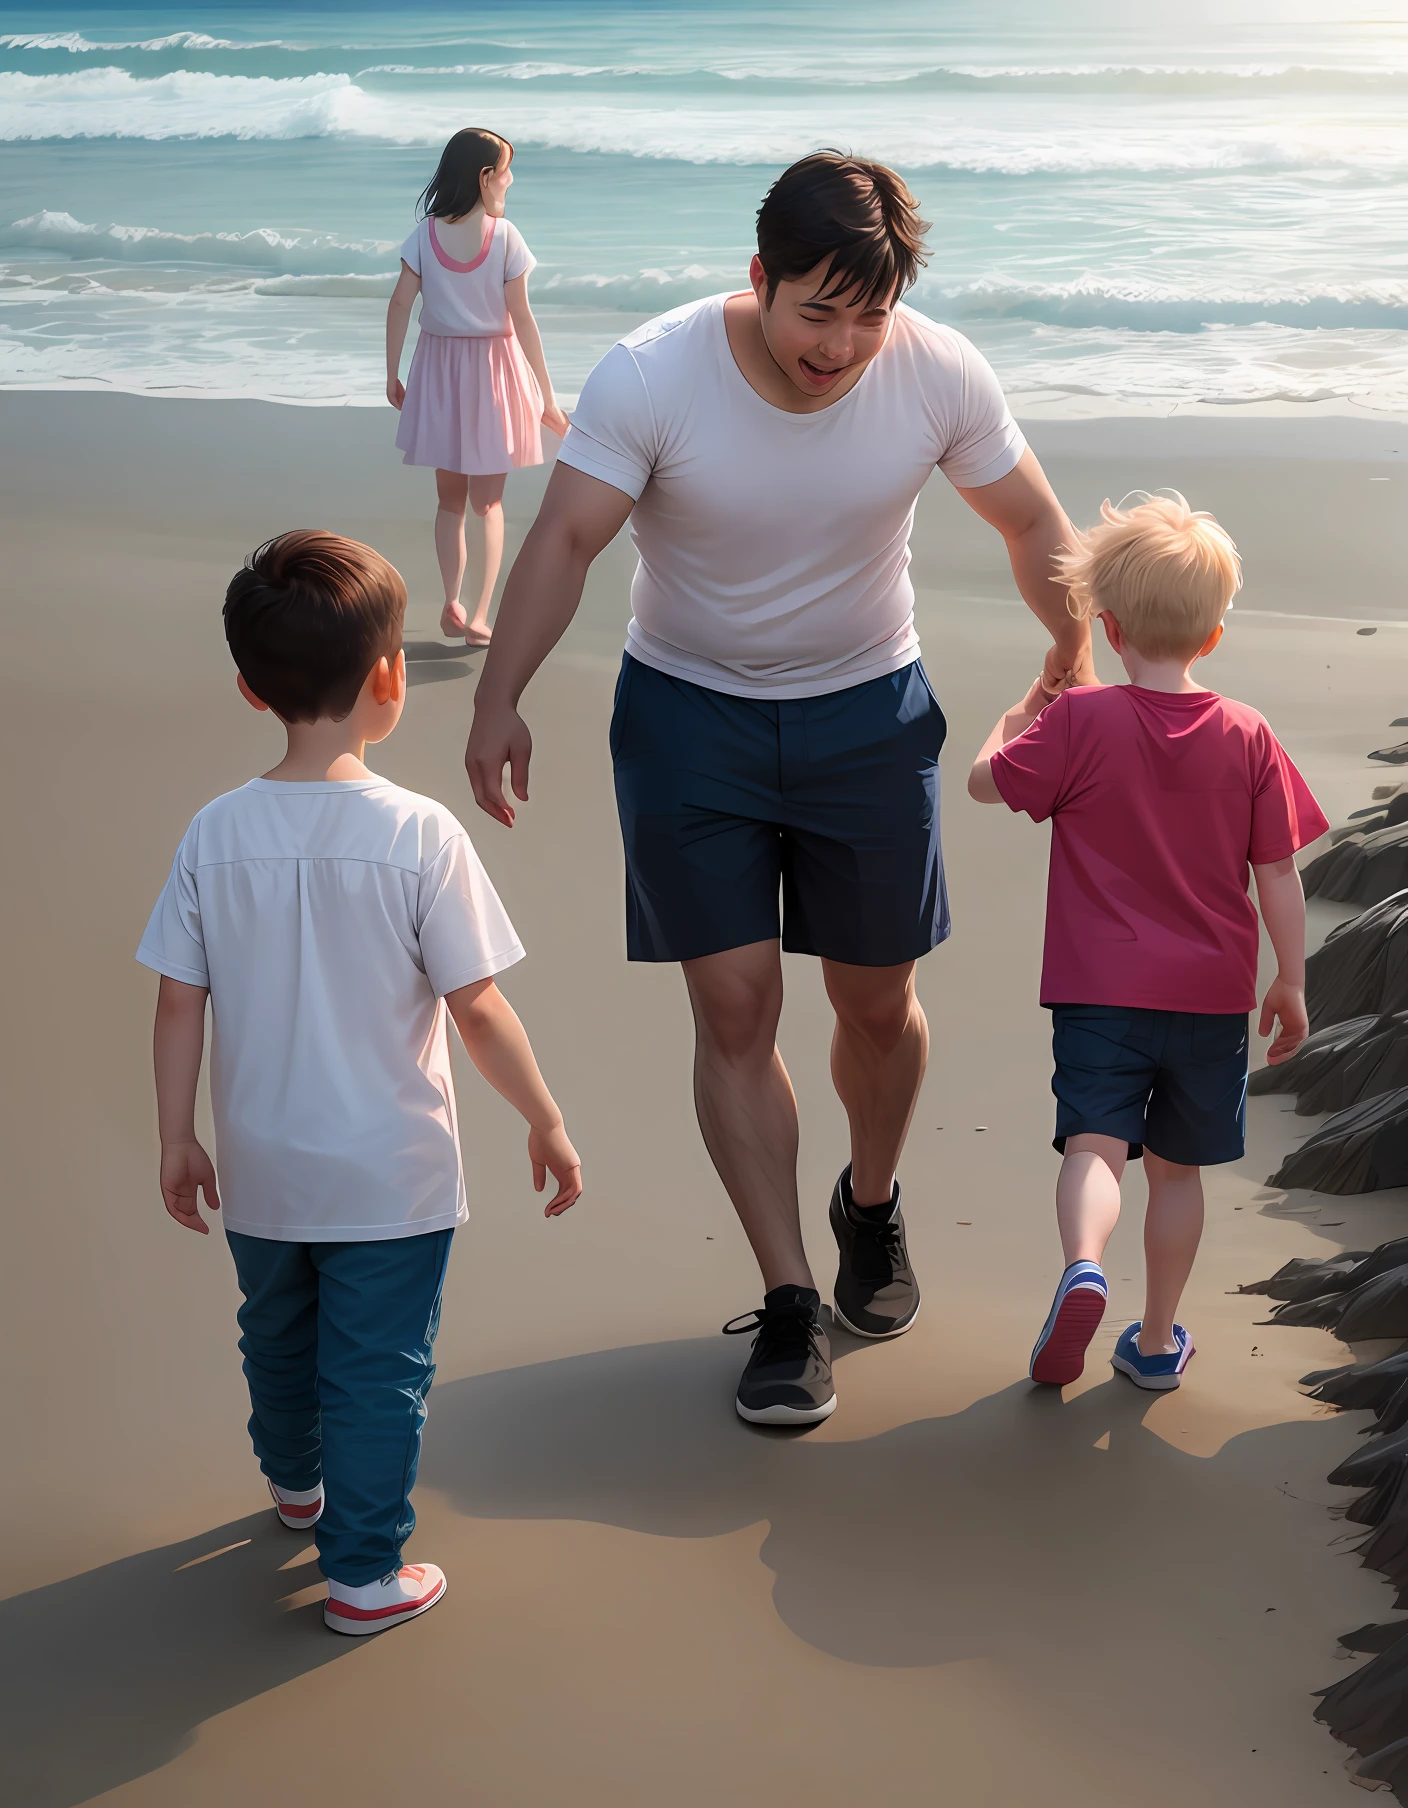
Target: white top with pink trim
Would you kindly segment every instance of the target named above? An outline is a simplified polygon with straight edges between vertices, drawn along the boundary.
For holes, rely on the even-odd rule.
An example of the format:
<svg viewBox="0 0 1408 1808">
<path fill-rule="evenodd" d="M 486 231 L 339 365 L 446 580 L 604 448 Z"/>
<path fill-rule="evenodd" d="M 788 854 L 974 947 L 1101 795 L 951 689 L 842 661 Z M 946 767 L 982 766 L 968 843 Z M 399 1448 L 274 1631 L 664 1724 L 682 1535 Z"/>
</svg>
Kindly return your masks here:
<svg viewBox="0 0 1408 1808">
<path fill-rule="evenodd" d="M 518 230 L 507 218 L 487 219 L 484 241 L 476 259 L 467 263 L 453 259 L 440 243 L 432 216 L 422 219 L 400 249 L 403 262 L 421 278 L 422 309 L 420 331 L 450 337 L 498 337 L 509 331 L 504 284 L 530 272 L 537 264 Z"/>
</svg>

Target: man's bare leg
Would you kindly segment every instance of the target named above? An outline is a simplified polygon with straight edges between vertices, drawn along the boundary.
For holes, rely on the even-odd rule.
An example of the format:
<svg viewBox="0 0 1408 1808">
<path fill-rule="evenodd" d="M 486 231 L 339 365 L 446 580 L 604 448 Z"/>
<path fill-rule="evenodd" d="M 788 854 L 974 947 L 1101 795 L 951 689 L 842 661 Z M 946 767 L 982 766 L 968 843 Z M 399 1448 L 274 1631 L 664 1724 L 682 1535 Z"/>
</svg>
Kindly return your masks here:
<svg viewBox="0 0 1408 1808">
<path fill-rule="evenodd" d="M 797 1192 L 798 1117 L 793 1089 L 775 1041 L 783 997 L 779 942 L 768 940 L 682 963 L 697 1029 L 694 1080 L 697 1116 L 708 1152 L 739 1217 L 761 1269 L 765 1292 L 784 1285 L 814 1286 L 801 1238 Z"/>
<path fill-rule="evenodd" d="M 850 1121 L 852 1158 L 851 1193 L 859 1208 L 888 1202 L 926 1068 L 929 1043 L 928 1024 L 915 992 L 913 962 L 891 967 L 862 967 L 825 960 L 821 962 L 827 992 L 837 1017 L 830 1058 L 833 1082 Z"/>
</svg>

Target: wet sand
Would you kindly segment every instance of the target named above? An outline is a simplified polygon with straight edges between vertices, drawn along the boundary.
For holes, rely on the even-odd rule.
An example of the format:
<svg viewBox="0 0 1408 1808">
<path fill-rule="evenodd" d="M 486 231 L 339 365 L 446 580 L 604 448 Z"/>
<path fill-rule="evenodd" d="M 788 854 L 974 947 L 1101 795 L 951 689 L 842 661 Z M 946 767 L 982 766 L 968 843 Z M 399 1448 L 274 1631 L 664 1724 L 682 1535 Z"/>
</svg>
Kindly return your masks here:
<svg viewBox="0 0 1408 1808">
<path fill-rule="evenodd" d="M 1392 1591 L 1345 1552 L 1325 1477 L 1365 1422 L 1305 1402 L 1295 1378 L 1344 1354 L 1323 1332 L 1258 1328 L 1268 1302 L 1232 1292 L 1294 1255 L 1371 1245 L 1408 1227 L 1402 1193 L 1349 1201 L 1270 1194 L 1259 1184 L 1306 1124 L 1279 1097 L 1253 1100 L 1247 1159 L 1210 1176 L 1208 1238 L 1183 1312 L 1200 1350 L 1178 1395 L 1151 1398 L 1112 1378 L 1104 1359 L 1139 1304 L 1139 1178 L 1109 1260 L 1114 1300 L 1083 1382 L 1061 1399 L 1031 1392 L 1024 1365 L 1056 1276 L 1047 1023 L 1036 1002 L 1046 835 L 962 794 L 970 752 L 1037 667 L 1042 633 L 1015 601 L 998 542 L 935 480 L 922 500 L 914 566 L 928 667 L 950 719 L 946 837 L 956 936 L 920 966 L 935 1054 L 901 1177 L 926 1307 L 913 1333 L 891 1346 L 836 1337 L 838 1413 L 805 1438 L 745 1430 L 730 1405 L 742 1347 L 717 1326 L 757 1302 L 756 1275 L 691 1120 L 688 1018 L 677 973 L 625 964 L 605 722 L 627 608 L 628 546 L 600 560 L 580 619 L 524 703 L 537 745 L 532 802 L 511 834 L 475 814 L 460 764 L 476 661 L 438 642 L 428 478 L 395 463 L 389 413 L 7 393 L 3 697 L 6 1209 L 0 1305 L 1 1640 L 13 1678 L 0 1703 L 0 1796 L 24 1807 L 224 1808 L 250 1799 L 539 1807 L 803 1801 L 827 1808 L 904 1796 L 985 1808 L 1017 1802 L 1304 1807 L 1349 1801 L 1343 1749 L 1310 1720 L 1311 1691 L 1344 1673 L 1336 1634 L 1391 1611 Z M 153 982 L 131 954 L 189 815 L 276 757 L 270 728 L 236 697 L 218 620 L 223 583 L 254 542 L 288 526 L 318 523 L 371 540 L 408 575 L 412 707 L 377 764 L 461 812 L 530 949 L 508 981 L 587 1162 L 588 1196 L 560 1223 L 541 1220 L 514 1115 L 465 1072 L 461 1092 L 474 1219 L 453 1255 L 411 1552 L 447 1568 L 451 1594 L 423 1623 L 362 1643 L 324 1632 L 310 1547 L 274 1524 L 246 1440 L 227 1253 L 171 1225 L 157 1195 L 148 1049 Z M 1031 437 L 1075 519 L 1132 487 L 1174 484 L 1221 516 L 1243 546 L 1249 581 L 1209 680 L 1266 710 L 1336 821 L 1384 775 L 1363 758 L 1408 708 L 1399 544 L 1408 426 L 1231 419 L 1038 424 Z M 826 1076 L 827 1018 L 815 970 L 790 959 L 783 1045 L 802 1102 L 804 1213 L 823 1288 L 829 1280 L 824 1206 L 846 1142 Z M 542 490 L 540 474 L 510 482 L 510 553 Z"/>
</svg>

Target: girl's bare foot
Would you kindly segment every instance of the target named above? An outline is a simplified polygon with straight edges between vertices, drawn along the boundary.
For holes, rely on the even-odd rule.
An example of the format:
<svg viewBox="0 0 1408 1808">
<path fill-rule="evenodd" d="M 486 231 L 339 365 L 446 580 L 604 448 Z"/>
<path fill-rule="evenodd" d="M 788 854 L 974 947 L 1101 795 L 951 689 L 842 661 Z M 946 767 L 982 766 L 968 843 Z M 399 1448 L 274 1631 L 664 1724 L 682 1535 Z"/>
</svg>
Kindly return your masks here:
<svg viewBox="0 0 1408 1808">
<path fill-rule="evenodd" d="M 492 636 L 487 624 L 472 622 L 463 629 L 463 636 L 467 647 L 481 649 L 490 646 Z"/>
<path fill-rule="evenodd" d="M 444 606 L 440 620 L 440 631 L 445 638 L 455 638 L 466 637 L 468 619 L 464 608 L 456 601 L 447 601 Z"/>
</svg>

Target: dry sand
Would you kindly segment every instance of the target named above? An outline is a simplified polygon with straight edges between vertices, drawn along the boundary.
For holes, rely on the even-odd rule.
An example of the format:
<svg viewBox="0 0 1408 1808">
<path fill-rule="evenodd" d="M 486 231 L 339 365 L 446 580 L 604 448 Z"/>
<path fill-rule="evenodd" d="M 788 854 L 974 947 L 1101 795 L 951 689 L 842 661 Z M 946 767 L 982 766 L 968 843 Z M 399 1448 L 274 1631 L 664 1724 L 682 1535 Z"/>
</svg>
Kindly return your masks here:
<svg viewBox="0 0 1408 1808">
<path fill-rule="evenodd" d="M 935 1055 L 902 1175 L 925 1312 L 893 1347 L 836 1340 L 840 1410 L 805 1439 L 745 1430 L 730 1403 L 741 1347 L 716 1328 L 757 1301 L 756 1274 L 691 1121 L 688 1020 L 677 972 L 626 967 L 605 729 L 631 562 L 622 543 L 600 561 L 579 623 L 526 699 L 537 744 L 533 801 L 511 834 L 475 815 L 460 765 L 475 664 L 437 643 L 427 477 L 395 463 L 389 413 L 7 393 L 3 684 L 6 1205 L 0 1332 L 3 1563 L 0 1797 L 17 1808 L 223 1808 L 253 1800 L 532 1808 L 892 1801 L 1294 1808 L 1350 1801 L 1342 1751 L 1310 1719 L 1310 1691 L 1344 1673 L 1335 1635 L 1391 1608 L 1392 1592 L 1338 1547 L 1325 1474 L 1354 1443 L 1359 1418 L 1331 1418 L 1297 1393 L 1296 1376 L 1343 1353 L 1324 1333 L 1257 1328 L 1267 1302 L 1231 1293 L 1294 1255 L 1373 1243 L 1408 1226 L 1401 1194 L 1349 1202 L 1267 1194 L 1259 1184 L 1302 1124 L 1280 1098 L 1254 1100 L 1248 1158 L 1211 1176 L 1208 1236 L 1184 1311 L 1200 1349 L 1181 1393 L 1153 1399 L 1112 1378 L 1103 1359 L 1139 1302 L 1139 1183 L 1112 1251 L 1113 1305 L 1084 1382 L 1061 1399 L 1031 1392 L 1024 1365 L 1056 1275 L 1047 1026 L 1036 1000 L 1046 836 L 962 795 L 970 751 L 1036 667 L 1042 635 L 1014 600 L 998 544 L 936 480 L 923 499 L 915 565 L 928 665 L 951 721 L 946 839 L 957 931 L 920 969 Z M 513 1115 L 469 1077 L 461 1087 L 475 1221 L 455 1246 L 411 1550 L 448 1568 L 448 1602 L 421 1624 L 360 1645 L 323 1631 L 311 1550 L 274 1524 L 246 1442 L 227 1253 L 172 1226 L 158 1200 L 147 1050 L 153 983 L 131 954 L 188 816 L 275 757 L 269 726 L 236 698 L 217 613 L 225 579 L 257 539 L 315 522 L 370 539 L 409 576 L 412 707 L 378 764 L 462 813 L 531 950 L 508 980 L 587 1161 L 588 1196 L 563 1222 L 543 1223 Z M 1408 426 L 1227 420 L 1043 423 L 1032 436 L 1074 517 L 1137 485 L 1175 484 L 1222 516 L 1244 547 L 1250 579 L 1211 681 L 1266 710 L 1335 817 L 1366 800 L 1391 717 L 1408 711 L 1400 543 Z M 818 1269 L 826 1271 L 825 1201 L 844 1152 L 843 1120 L 825 1079 L 828 1022 L 815 970 L 790 959 L 783 1043 L 802 1100 L 804 1209 Z M 542 488 L 529 474 L 510 483 L 510 553 Z"/>
</svg>

